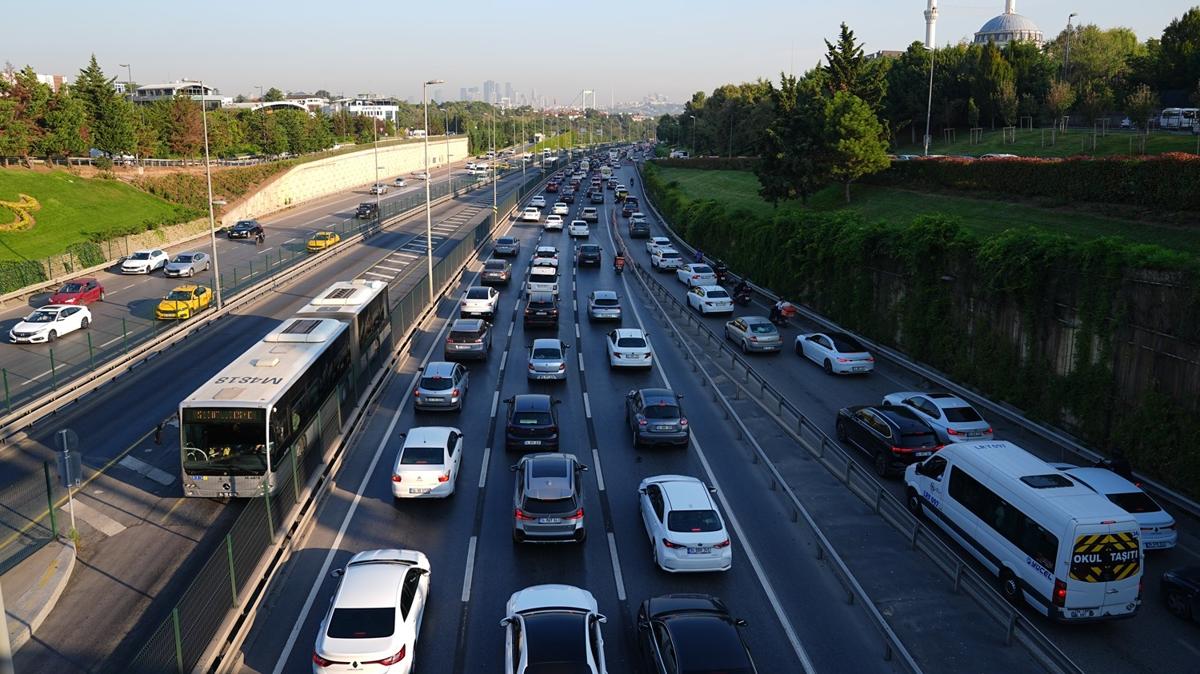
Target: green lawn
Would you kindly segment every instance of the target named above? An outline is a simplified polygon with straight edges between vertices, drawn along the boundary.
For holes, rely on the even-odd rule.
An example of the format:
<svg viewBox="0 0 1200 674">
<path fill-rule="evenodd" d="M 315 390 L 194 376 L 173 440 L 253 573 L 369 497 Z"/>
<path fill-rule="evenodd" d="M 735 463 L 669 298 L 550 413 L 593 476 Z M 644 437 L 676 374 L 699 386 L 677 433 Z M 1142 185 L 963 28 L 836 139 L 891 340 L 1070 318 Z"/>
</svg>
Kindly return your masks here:
<svg viewBox="0 0 1200 674">
<path fill-rule="evenodd" d="M 531 152 L 539 152 L 544 149 L 549 149 L 553 150 L 562 149 L 573 147 L 575 142 L 573 131 L 568 131 L 556 135 L 552 135 L 547 137 L 542 141 L 533 146 Z"/>
<path fill-rule="evenodd" d="M 1049 231 L 1064 233 L 1085 240 L 1115 235 L 1130 240 L 1200 254 L 1200 231 L 1145 222 L 1110 218 L 1068 209 L 1046 208 L 1015 203 L 940 194 L 931 194 L 886 187 L 855 185 L 852 194 L 853 202 L 847 207 L 840 187 L 827 188 L 810 199 L 808 208 L 820 211 L 831 211 L 848 208 L 859 212 L 868 218 L 903 222 L 923 214 L 946 214 L 959 217 L 965 226 L 984 236 L 1012 228 L 1033 226 Z M 758 214 L 770 214 L 774 207 L 757 196 L 758 181 L 751 172 L 683 169 L 677 168 L 657 168 L 666 181 L 677 181 L 686 195 L 696 199 L 714 199 L 727 203 L 731 209 L 742 208 Z M 790 202 L 779 207 L 785 209 L 802 209 L 800 202 Z"/>
<path fill-rule="evenodd" d="M 102 230 L 118 224 L 142 222 L 148 220 L 166 220 L 177 210 L 177 206 L 116 180 L 83 179 L 63 171 L 43 172 L 24 169 L 0 169 L 0 201 L 17 201 L 20 193 L 28 194 L 38 200 L 42 207 L 32 213 L 36 221 L 32 228 L 24 231 L 0 231 L 0 260 L 38 259 L 64 252 L 69 245 L 87 240 L 87 232 Z M 12 213 L 6 208 L 0 210 L 0 222 L 13 222 Z"/>
<path fill-rule="evenodd" d="M 1025 156 L 1065 157 L 1083 154 L 1094 156 L 1126 156 L 1142 154 L 1138 134 L 1129 131 L 1111 130 L 1104 136 L 1097 135 L 1093 149 L 1093 133 L 1080 129 L 1071 129 L 1067 135 L 1058 134 L 1051 146 L 1051 131 L 1038 129 L 1016 131 L 1015 142 L 1004 143 L 1002 131 L 984 131 L 979 143 L 970 143 L 971 135 L 967 129 L 956 129 L 956 138 L 948 143 L 943 136 L 935 136 L 930 148 L 930 154 L 968 155 L 975 156 L 990 153 L 1004 153 Z M 1159 154 L 1167 152 L 1200 153 L 1200 138 L 1186 133 L 1179 134 L 1156 131 L 1145 139 L 1144 154 Z M 923 150 L 919 138 L 917 144 L 899 144 L 894 151 L 898 154 L 921 154 Z"/>
</svg>

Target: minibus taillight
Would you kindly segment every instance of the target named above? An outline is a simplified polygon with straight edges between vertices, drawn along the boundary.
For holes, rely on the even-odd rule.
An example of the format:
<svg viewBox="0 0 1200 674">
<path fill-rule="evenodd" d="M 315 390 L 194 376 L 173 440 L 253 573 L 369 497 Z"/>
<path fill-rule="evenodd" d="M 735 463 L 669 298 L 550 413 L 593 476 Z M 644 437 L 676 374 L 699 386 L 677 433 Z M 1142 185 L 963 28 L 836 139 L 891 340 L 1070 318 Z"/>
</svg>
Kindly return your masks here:
<svg viewBox="0 0 1200 674">
<path fill-rule="evenodd" d="M 1054 585 L 1053 594 L 1053 605 L 1059 607 L 1064 607 L 1065 605 L 1067 594 L 1067 587 L 1065 581 L 1056 578 Z"/>
</svg>

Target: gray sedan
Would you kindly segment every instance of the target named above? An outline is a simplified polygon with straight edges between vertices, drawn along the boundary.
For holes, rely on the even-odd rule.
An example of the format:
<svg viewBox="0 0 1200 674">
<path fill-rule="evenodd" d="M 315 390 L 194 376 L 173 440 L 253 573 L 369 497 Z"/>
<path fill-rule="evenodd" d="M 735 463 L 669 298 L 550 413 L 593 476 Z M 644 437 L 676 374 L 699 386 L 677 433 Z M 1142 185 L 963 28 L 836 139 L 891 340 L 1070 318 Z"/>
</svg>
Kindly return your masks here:
<svg viewBox="0 0 1200 674">
<path fill-rule="evenodd" d="M 569 347 L 560 340 L 552 338 L 541 338 L 533 341 L 530 349 L 527 370 L 527 378 L 531 380 L 565 380 L 567 371 L 566 360 L 566 351 Z"/>
<path fill-rule="evenodd" d="M 619 322 L 623 316 L 618 295 L 612 290 L 596 290 L 588 294 L 587 307 L 589 320 L 615 320 Z"/>
<path fill-rule="evenodd" d="M 744 316 L 735 318 L 725 323 L 725 337 L 738 345 L 744 353 L 757 352 L 773 352 L 778 353 L 781 349 L 782 341 L 776 326 L 766 318 L 759 316 Z"/>
<path fill-rule="evenodd" d="M 199 271 L 208 271 L 211 265 L 211 261 L 208 255 L 202 252 L 186 252 L 178 254 L 165 265 L 164 270 L 165 275 L 169 277 L 192 277 Z"/>
</svg>

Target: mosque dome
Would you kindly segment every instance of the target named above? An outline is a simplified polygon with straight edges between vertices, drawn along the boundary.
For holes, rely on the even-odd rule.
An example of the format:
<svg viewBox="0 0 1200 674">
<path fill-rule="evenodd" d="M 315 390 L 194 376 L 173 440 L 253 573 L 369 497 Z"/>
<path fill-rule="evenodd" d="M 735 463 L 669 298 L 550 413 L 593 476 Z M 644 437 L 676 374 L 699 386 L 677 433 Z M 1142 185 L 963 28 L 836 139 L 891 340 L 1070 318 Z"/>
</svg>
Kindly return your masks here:
<svg viewBox="0 0 1200 674">
<path fill-rule="evenodd" d="M 1015 0 L 1009 0 L 1004 13 L 986 22 L 974 36 L 974 44 L 986 44 L 990 41 L 1002 47 L 1011 42 L 1020 41 L 1031 42 L 1039 46 L 1043 44 L 1044 38 L 1043 33 L 1031 19 L 1015 12 Z"/>
</svg>

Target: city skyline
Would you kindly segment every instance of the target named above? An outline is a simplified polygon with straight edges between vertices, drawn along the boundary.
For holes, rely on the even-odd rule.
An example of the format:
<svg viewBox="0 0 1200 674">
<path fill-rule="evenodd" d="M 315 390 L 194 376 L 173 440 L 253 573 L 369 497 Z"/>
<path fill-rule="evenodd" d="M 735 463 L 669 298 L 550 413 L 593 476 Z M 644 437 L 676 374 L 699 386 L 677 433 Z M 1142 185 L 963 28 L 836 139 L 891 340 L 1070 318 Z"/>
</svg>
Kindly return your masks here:
<svg viewBox="0 0 1200 674">
<path fill-rule="evenodd" d="M 780 72 L 803 72 L 820 62 L 826 39 L 833 40 L 841 21 L 848 23 L 869 51 L 900 50 L 925 37 L 924 0 L 846 3 L 842 4 L 753 2 L 730 6 L 704 0 L 691 4 L 687 23 L 669 6 L 636 7 L 638 20 L 624 29 L 620 41 L 602 31 L 572 34 L 573 49 L 553 59 L 523 39 L 490 51 L 483 61 L 477 48 L 445 50 L 445 35 L 409 34 L 399 50 L 346 49 L 358 38 L 371 45 L 386 44 L 388 26 L 429 26 L 443 18 L 432 8 L 378 9 L 385 15 L 397 11 L 396 22 L 386 16 L 357 32 L 331 38 L 327 31 L 339 21 L 326 4 L 294 2 L 295 12 L 287 15 L 219 0 L 200 18 L 182 6 L 163 6 L 143 0 L 118 1 L 111 31 L 93 21 L 64 21 L 58 8 L 27 3 L 6 10 L 15 25 L 56 25 L 55 41 L 36 38 L 36 30 L 11 34 L 0 57 L 18 68 L 29 65 L 39 72 L 73 78 L 94 52 L 105 73 L 124 82 L 130 64 L 133 81 L 142 84 L 201 78 L 227 95 L 257 96 L 260 87 L 309 92 L 321 89 L 349 96 L 364 93 L 419 101 L 421 81 L 434 77 L 445 80 L 443 98 L 477 89 L 481 100 L 566 106 L 584 89 L 596 90 L 596 107 L 605 108 L 613 101 L 641 101 L 653 93 L 678 104 L 723 84 L 778 77 Z M 1130 27 L 1141 40 L 1159 35 L 1164 26 L 1190 6 L 1187 2 L 1163 2 L 1141 7 L 1136 15 L 1115 0 L 1097 0 L 1084 6 L 1076 0 L 1020 0 L 1015 10 L 1038 23 L 1049 41 L 1065 27 L 1068 13 L 1079 12 L 1074 23 Z M 938 6 L 938 45 L 968 41 L 986 20 L 1004 11 L 1006 0 L 942 0 Z M 471 2 L 452 24 L 449 34 L 473 35 L 490 28 L 488 3 Z M 288 39 L 248 40 L 240 31 L 230 31 L 221 18 L 249 14 Z M 529 14 L 557 11 L 552 4 L 535 2 L 522 9 Z M 136 40 L 96 40 L 94 35 L 135 34 Z M 652 31 L 627 30 L 638 25 L 666 27 L 660 40 Z M 497 17 L 507 35 L 512 35 L 509 17 Z M 634 4 L 617 0 L 614 10 Z M 195 45 L 193 52 L 179 46 Z"/>
</svg>

